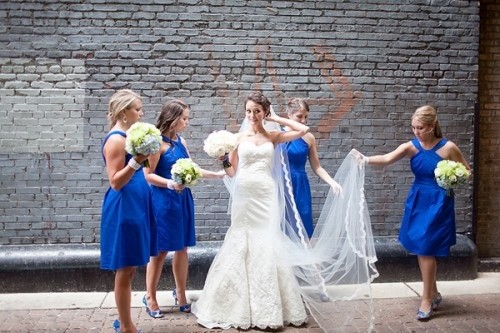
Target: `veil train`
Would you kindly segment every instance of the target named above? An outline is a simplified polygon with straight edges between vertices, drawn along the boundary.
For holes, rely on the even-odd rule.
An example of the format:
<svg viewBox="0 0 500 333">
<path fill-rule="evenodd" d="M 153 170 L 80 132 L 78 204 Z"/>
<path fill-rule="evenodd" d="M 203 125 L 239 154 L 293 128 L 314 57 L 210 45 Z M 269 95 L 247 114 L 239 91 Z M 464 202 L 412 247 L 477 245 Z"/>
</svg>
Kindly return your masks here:
<svg viewBox="0 0 500 333">
<path fill-rule="evenodd" d="M 370 219 L 364 193 L 365 166 L 359 164 L 356 157 L 360 153 L 353 149 L 349 152 L 340 166 L 334 178 L 342 187 L 342 195 L 335 195 L 330 188 L 324 203 L 312 237 L 308 238 L 294 201 L 286 148 L 284 144 L 280 144 L 275 147 L 273 177 L 278 189 L 278 202 L 281 220 L 281 231 L 276 242 L 277 252 L 283 265 L 292 266 L 300 288 L 301 294 L 312 317 L 325 332 L 369 332 L 373 330 L 374 310 L 371 293 L 371 282 L 379 275 L 375 265 L 377 259 L 375 251 Z M 268 131 L 282 130 L 273 122 L 266 122 L 265 127 Z M 224 181 L 230 193 L 232 189 L 232 180 L 226 176 Z M 245 131 L 248 126 L 246 118 L 241 125 L 240 132 Z"/>
</svg>

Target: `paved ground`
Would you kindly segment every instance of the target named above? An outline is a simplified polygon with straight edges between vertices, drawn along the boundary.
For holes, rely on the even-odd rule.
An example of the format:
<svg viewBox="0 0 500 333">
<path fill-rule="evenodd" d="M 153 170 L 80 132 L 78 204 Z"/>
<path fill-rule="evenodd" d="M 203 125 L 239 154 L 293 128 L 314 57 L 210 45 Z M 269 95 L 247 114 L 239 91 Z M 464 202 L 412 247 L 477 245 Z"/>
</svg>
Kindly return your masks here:
<svg viewBox="0 0 500 333">
<path fill-rule="evenodd" d="M 441 307 L 429 322 L 420 322 L 415 319 L 416 308 L 419 304 L 419 293 L 421 289 L 421 283 L 373 283 L 373 290 L 375 309 L 374 333 L 397 332 L 500 332 L 500 273 L 481 273 L 478 279 L 465 281 L 448 281 L 438 282 L 438 286 L 443 296 Z M 0 294 L 0 332 L 113 332 L 111 326 L 117 314 L 112 293 L 24 293 L 22 294 Z M 197 325 L 195 315 L 181 313 L 173 306 L 171 292 L 160 292 L 161 306 L 169 313 L 162 319 L 151 319 L 141 306 L 141 299 L 144 292 L 135 292 L 133 299 L 133 315 L 140 328 L 146 332 L 164 332 L 168 333 L 187 332 L 220 332 L 220 330 L 209 330 Z M 298 328 L 287 327 L 279 332 L 294 333 L 322 333 L 316 323 L 312 320 L 306 325 Z M 231 333 L 238 332 L 233 329 L 224 332 Z M 197 292 L 193 291 L 189 294 L 195 297 Z M 249 330 L 248 332 L 263 332 L 258 330 Z M 333 328 L 331 332 L 342 332 Z"/>
</svg>

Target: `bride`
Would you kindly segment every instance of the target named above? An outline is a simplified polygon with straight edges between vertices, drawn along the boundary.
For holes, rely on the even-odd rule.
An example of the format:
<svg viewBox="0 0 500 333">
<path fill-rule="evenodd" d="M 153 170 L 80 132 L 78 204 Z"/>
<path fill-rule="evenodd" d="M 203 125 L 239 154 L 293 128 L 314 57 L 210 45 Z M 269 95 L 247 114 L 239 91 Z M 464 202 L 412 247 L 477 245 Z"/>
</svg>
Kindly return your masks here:
<svg viewBox="0 0 500 333">
<path fill-rule="evenodd" d="M 324 223 L 333 209 L 340 209 L 335 204 L 329 203 L 329 207 L 319 220 L 313 238 L 308 238 L 293 200 L 285 152 L 281 144 L 304 136 L 309 129 L 306 125 L 275 115 L 267 98 L 258 91 L 249 95 L 245 102 L 245 120 L 238 137 L 238 146 L 223 163 L 227 176 L 226 183 L 231 195 L 231 226 L 228 230 L 224 241 L 209 270 L 204 287 L 197 301 L 192 304 L 192 312 L 198 317 L 198 323 L 207 328 L 276 329 L 290 324 L 298 326 L 308 322 L 306 306 L 320 326 L 327 332 L 333 314 L 339 314 L 338 304 L 333 300 L 352 299 L 360 292 L 359 285 L 369 284 L 376 275 L 374 264 L 375 257 L 369 223 L 362 191 L 354 190 L 355 196 L 343 195 L 342 205 L 352 207 L 350 200 L 357 200 L 356 207 L 342 210 L 355 210 L 338 216 L 345 222 Z M 358 179 L 364 175 L 352 158 L 356 175 L 348 178 Z M 358 224 L 353 235 L 343 224 Z M 352 326 L 352 320 L 341 316 L 334 317 Z M 341 284 L 348 287 L 348 292 L 331 288 Z M 350 181 L 346 186 L 359 188 L 359 183 Z M 294 221 L 287 221 L 284 216 L 294 216 Z M 290 131 L 279 131 L 286 126 Z M 359 240 L 358 233 L 362 234 L 363 240 Z M 287 209 L 293 214 L 284 214 Z M 360 280 L 359 271 L 364 275 Z M 331 224 L 338 224 L 332 228 Z"/>
</svg>

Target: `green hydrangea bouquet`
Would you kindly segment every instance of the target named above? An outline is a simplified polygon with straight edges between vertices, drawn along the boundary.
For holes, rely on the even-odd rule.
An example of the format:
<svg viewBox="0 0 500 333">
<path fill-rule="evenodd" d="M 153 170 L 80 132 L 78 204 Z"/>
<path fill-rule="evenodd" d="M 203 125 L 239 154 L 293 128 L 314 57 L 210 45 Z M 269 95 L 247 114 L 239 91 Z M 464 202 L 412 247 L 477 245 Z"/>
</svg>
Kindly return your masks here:
<svg viewBox="0 0 500 333">
<path fill-rule="evenodd" d="M 198 180 L 202 177 L 201 168 L 189 158 L 181 158 L 176 161 L 172 167 L 171 172 L 172 178 L 176 183 L 188 186 L 192 186 L 196 184 Z"/>
<path fill-rule="evenodd" d="M 157 153 L 160 149 L 162 140 L 161 133 L 154 125 L 148 123 L 140 122 L 136 122 L 127 130 L 126 135 L 127 135 L 125 148 L 127 152 L 134 156 L 140 154 L 144 155 L 148 155 Z M 144 163 L 145 167 L 149 167 L 148 159 Z"/>
<path fill-rule="evenodd" d="M 435 178 L 439 186 L 447 190 L 447 193 L 450 194 L 450 190 L 455 187 L 466 182 L 470 175 L 470 171 L 466 169 L 466 168 L 462 163 L 449 160 L 443 160 L 438 162 L 437 166 L 434 171 Z"/>
</svg>

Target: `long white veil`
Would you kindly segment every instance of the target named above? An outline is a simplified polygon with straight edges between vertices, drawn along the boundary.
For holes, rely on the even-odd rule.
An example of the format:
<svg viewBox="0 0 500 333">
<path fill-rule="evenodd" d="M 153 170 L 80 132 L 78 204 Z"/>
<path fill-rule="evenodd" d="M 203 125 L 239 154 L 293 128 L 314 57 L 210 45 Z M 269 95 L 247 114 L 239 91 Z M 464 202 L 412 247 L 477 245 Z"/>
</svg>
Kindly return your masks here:
<svg viewBox="0 0 500 333">
<path fill-rule="evenodd" d="M 374 265 L 377 260 L 374 245 L 370 220 L 364 194 L 364 180 L 365 174 L 364 165 L 359 165 L 356 158 L 356 151 L 352 150 L 343 161 L 334 178 L 342 187 L 342 195 L 336 195 L 330 189 L 315 227 L 313 235 L 309 240 L 294 201 L 286 147 L 283 143 L 275 146 L 273 177 L 277 185 L 281 222 L 281 233 L 276 242 L 281 250 L 279 262 L 293 268 L 304 300 L 309 311 L 320 327 L 326 332 L 370 332 L 373 328 L 374 312 L 371 294 L 371 282 L 379 275 Z M 264 127 L 269 131 L 281 130 L 275 122 L 266 122 Z M 224 181 L 230 193 L 232 193 L 232 179 L 226 176 Z M 248 130 L 248 123 L 246 117 L 240 128 L 240 132 Z"/>
</svg>

